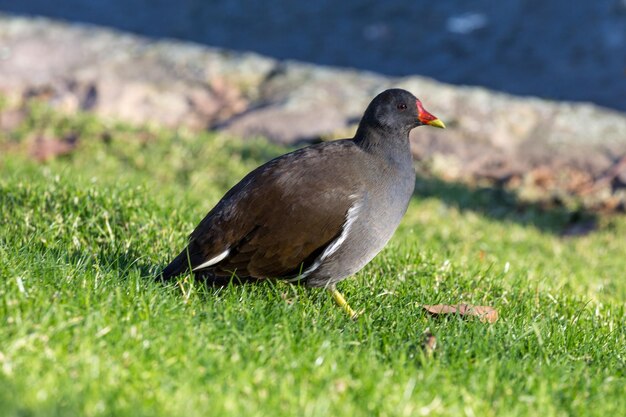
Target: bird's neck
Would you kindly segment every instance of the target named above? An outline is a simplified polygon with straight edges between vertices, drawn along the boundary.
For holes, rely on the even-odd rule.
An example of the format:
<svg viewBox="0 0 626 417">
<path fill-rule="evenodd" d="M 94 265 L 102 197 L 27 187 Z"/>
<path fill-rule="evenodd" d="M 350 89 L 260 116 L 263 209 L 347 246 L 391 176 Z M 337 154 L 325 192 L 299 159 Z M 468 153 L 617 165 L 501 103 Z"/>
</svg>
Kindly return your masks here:
<svg viewBox="0 0 626 417">
<path fill-rule="evenodd" d="M 389 129 L 379 126 L 359 126 L 353 141 L 364 150 L 369 153 L 376 154 L 397 162 L 411 160 L 410 146 L 409 141 L 409 130 L 403 129 Z"/>
</svg>

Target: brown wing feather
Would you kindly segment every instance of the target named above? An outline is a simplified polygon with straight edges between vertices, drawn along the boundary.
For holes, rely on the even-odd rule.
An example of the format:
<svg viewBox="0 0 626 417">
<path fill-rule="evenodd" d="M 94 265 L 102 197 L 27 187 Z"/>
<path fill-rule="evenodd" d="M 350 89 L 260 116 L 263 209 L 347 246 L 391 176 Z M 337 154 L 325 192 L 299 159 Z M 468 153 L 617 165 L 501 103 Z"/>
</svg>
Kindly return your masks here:
<svg viewBox="0 0 626 417">
<path fill-rule="evenodd" d="M 228 249 L 230 253 L 225 259 L 205 269 L 219 276 L 231 275 L 234 271 L 239 277 L 272 278 L 288 277 L 295 275 L 313 261 L 341 232 L 348 210 L 363 189 L 359 178 L 350 177 L 344 170 L 345 163 L 351 158 L 359 158 L 361 151 L 350 141 L 338 141 L 305 148 L 273 160 L 253 171 L 227 193 L 223 198 L 207 215 L 192 233 L 187 251 L 192 267 L 198 266 Z"/>
</svg>

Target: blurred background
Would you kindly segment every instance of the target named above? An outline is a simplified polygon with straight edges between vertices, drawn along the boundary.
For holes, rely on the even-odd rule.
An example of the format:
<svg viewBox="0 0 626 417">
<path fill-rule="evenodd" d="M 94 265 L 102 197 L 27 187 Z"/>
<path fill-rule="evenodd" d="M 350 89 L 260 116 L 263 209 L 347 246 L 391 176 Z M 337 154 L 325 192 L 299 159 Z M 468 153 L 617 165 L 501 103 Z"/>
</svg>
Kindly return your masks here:
<svg viewBox="0 0 626 417">
<path fill-rule="evenodd" d="M 176 38 L 234 50 L 251 51 L 281 59 L 293 59 L 318 64 L 356 68 L 394 76 L 421 74 L 447 83 L 476 85 L 519 95 L 529 95 L 558 100 L 587 101 L 626 112 L 626 0 L 571 1 L 567 0 L 472 0 L 423 1 L 323 0 L 306 2 L 282 0 L 269 2 L 244 0 L 213 1 L 197 0 L 168 1 L 164 0 L 0 0 L 0 11 L 25 15 L 37 15 L 74 22 L 84 22 L 111 27 L 155 38 Z"/>
<path fill-rule="evenodd" d="M 31 106 L 43 104 L 69 118 L 95 114 L 105 124 L 116 120 L 136 126 L 160 126 L 168 129 L 219 132 L 234 140 L 260 138 L 287 148 L 352 135 L 364 108 L 377 93 L 389 87 L 403 87 L 421 98 L 427 109 L 445 121 L 449 129 L 416 129 L 411 133 L 412 149 L 421 177 L 437 179 L 417 189 L 422 195 L 434 195 L 459 206 L 469 206 L 468 201 L 483 201 L 511 200 L 504 212 L 527 203 L 566 207 L 576 220 L 580 210 L 626 212 L 626 0 L 599 0 L 588 2 L 564 0 L 330 1 L 302 1 L 105 0 L 0 0 L 0 131 L 7 148 L 23 148 L 39 161 L 74 154 L 95 135 L 68 122 L 53 123 Z M 485 186 L 505 197 L 462 198 L 463 191 Z M 115 130 L 101 134 L 104 140 L 117 137 Z"/>
</svg>

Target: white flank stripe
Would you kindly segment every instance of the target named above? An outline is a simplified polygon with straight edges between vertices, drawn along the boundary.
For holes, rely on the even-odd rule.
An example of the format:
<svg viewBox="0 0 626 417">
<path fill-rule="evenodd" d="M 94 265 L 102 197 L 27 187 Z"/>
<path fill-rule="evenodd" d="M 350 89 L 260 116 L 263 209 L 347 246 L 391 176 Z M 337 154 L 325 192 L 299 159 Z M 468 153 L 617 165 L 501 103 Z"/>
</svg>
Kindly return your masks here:
<svg viewBox="0 0 626 417">
<path fill-rule="evenodd" d="M 331 243 L 323 252 L 319 258 L 317 258 L 313 264 L 298 276 L 286 281 L 291 282 L 298 281 L 305 278 L 317 269 L 323 261 L 336 252 L 346 239 L 351 228 L 358 215 L 361 205 L 361 201 L 355 201 L 347 212 L 345 221 L 343 225 L 342 231 L 338 238 Z"/>
<path fill-rule="evenodd" d="M 192 269 L 192 271 L 196 271 L 196 270 L 205 268 L 215 264 L 219 262 L 225 258 L 229 255 L 229 249 L 227 249 L 227 250 L 203 263 L 199 265 Z"/>
</svg>

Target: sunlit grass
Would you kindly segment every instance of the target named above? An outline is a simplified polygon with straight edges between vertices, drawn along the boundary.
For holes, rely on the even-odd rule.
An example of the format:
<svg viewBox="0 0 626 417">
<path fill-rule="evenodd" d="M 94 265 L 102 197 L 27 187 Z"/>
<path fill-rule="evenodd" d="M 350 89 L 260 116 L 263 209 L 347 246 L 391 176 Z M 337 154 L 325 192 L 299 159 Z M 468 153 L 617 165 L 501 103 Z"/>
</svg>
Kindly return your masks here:
<svg viewBox="0 0 626 417">
<path fill-rule="evenodd" d="M 626 221 L 622 218 L 599 219 L 599 230 L 585 237 L 565 239 L 542 225 L 552 220 L 552 214 L 537 212 L 538 222 L 514 216 L 489 216 L 489 210 L 463 209 L 432 196 L 414 198 L 402 225 L 386 249 L 357 276 L 339 285 L 354 308 L 366 311 L 356 323 L 349 320 L 323 291 L 299 288 L 279 283 L 210 289 L 188 278 L 166 287 L 151 278 L 185 243 L 186 235 L 231 185 L 259 164 L 287 150 L 259 141 L 245 143 L 231 137 L 109 125 L 84 115 L 66 118 L 40 108 L 18 131 L 1 138 L 0 181 L 0 414 L 4 416 L 53 416 L 362 415 L 401 416 L 428 415 L 507 416 L 622 415 L 626 409 L 625 378 Z M 35 164 L 25 156 L 29 138 L 36 130 L 59 136 L 72 132 L 79 134 L 79 146 L 74 153 L 45 164 Z M 495 306 L 502 318 L 494 325 L 453 317 L 438 319 L 425 315 L 419 304 L 463 302 Z M 432 358 L 421 351 L 422 335 L 427 327 L 436 337 L 439 345 Z"/>
</svg>

